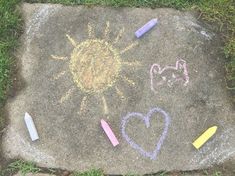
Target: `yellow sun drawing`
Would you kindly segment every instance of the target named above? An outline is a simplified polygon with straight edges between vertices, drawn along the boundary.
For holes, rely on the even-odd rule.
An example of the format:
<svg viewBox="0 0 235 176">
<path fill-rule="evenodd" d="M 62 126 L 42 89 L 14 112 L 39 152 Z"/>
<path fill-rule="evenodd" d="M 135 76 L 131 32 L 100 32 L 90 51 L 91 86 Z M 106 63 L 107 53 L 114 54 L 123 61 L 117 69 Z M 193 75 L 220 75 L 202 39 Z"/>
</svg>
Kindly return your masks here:
<svg viewBox="0 0 235 176">
<path fill-rule="evenodd" d="M 51 55 L 53 59 L 58 60 L 65 61 L 69 61 L 69 69 L 73 78 L 76 87 L 84 93 L 84 96 L 81 102 L 79 114 L 84 110 L 86 106 L 87 96 L 91 94 L 100 94 L 103 104 L 103 110 L 106 115 L 109 112 L 105 97 L 104 98 L 103 92 L 112 87 L 114 87 L 117 93 L 121 99 L 125 99 L 124 93 L 115 84 L 118 79 L 122 79 L 131 85 L 135 85 L 135 82 L 124 76 L 120 75 L 120 71 L 125 66 L 140 66 L 140 63 L 136 61 L 132 62 L 126 62 L 122 61 L 121 56 L 123 54 L 136 46 L 138 43 L 137 41 L 130 44 L 123 49 L 119 50 L 113 46 L 118 43 L 124 32 L 124 28 L 121 29 L 116 37 L 112 43 L 107 41 L 109 41 L 110 24 L 107 21 L 103 39 L 99 39 L 95 37 L 95 33 L 90 23 L 88 23 L 88 39 L 78 44 L 73 38 L 68 35 L 66 35 L 71 44 L 75 47 L 74 48 L 71 54 L 70 58 Z M 77 88 L 73 87 L 66 92 L 60 99 L 60 104 L 67 100 L 76 89 Z M 56 80 L 63 76 L 67 71 L 63 71 L 53 77 Z"/>
</svg>

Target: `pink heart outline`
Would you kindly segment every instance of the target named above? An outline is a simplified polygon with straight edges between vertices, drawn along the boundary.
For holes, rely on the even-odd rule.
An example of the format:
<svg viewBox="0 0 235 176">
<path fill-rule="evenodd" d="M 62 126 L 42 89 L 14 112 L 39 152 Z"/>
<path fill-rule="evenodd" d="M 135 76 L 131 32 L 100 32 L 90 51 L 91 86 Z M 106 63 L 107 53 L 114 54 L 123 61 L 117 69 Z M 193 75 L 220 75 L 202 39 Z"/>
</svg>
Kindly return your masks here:
<svg viewBox="0 0 235 176">
<path fill-rule="evenodd" d="M 168 114 L 163 110 L 160 108 L 156 107 L 152 109 L 150 109 L 150 110 L 145 117 L 143 114 L 134 112 L 130 113 L 129 113 L 122 119 L 122 123 L 121 128 L 122 135 L 132 148 L 136 149 L 141 154 L 146 157 L 148 157 L 152 160 L 156 160 L 157 156 L 160 151 L 162 145 L 167 135 L 168 129 L 170 122 L 170 118 Z M 133 118 L 139 118 L 144 121 L 145 124 L 148 129 L 150 126 L 150 119 L 153 113 L 155 113 L 156 112 L 160 113 L 163 115 L 164 121 L 164 128 L 163 132 L 160 137 L 160 138 L 156 144 L 155 150 L 151 152 L 148 152 L 143 149 L 128 136 L 125 131 L 126 127 L 126 125 L 132 117 Z"/>
</svg>

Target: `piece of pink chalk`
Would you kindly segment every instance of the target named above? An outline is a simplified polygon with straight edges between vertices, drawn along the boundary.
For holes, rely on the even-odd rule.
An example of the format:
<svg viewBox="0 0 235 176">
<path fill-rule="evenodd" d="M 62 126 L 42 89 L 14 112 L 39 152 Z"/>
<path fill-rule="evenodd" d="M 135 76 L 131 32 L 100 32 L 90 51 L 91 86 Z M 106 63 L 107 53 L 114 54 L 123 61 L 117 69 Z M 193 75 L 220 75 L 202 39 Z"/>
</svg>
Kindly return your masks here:
<svg viewBox="0 0 235 176">
<path fill-rule="evenodd" d="M 118 145 L 119 143 L 116 137 L 110 127 L 107 122 L 102 119 L 101 120 L 101 125 L 106 134 L 114 147 Z"/>
</svg>

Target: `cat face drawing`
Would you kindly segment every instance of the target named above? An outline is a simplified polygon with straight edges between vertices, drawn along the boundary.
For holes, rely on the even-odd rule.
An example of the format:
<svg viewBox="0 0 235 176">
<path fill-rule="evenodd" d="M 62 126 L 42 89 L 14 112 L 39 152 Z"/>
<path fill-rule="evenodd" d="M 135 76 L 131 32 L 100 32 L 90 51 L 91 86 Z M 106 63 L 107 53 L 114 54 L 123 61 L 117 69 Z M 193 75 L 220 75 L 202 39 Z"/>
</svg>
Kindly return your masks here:
<svg viewBox="0 0 235 176">
<path fill-rule="evenodd" d="M 151 67 L 150 72 L 151 86 L 151 90 L 155 92 L 157 92 L 157 88 L 163 85 L 167 85 L 170 87 L 171 87 L 175 84 L 179 84 L 180 83 L 184 85 L 185 86 L 188 84 L 189 80 L 186 61 L 182 59 L 178 60 L 177 59 L 175 66 L 166 66 L 162 68 L 161 67 L 159 64 L 153 64 Z"/>
</svg>

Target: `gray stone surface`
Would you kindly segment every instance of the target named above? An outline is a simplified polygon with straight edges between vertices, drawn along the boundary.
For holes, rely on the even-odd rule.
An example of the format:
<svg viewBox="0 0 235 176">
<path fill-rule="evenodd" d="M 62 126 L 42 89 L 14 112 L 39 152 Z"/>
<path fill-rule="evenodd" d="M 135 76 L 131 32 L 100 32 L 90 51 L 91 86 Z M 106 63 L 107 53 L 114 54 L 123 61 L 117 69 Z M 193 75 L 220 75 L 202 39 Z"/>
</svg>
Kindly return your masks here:
<svg viewBox="0 0 235 176">
<path fill-rule="evenodd" d="M 235 153 L 234 112 L 225 86 L 224 77 L 223 59 L 219 54 L 220 44 L 216 35 L 204 27 L 192 14 L 171 9 L 151 9 L 88 7 L 81 6 L 75 7 L 64 7 L 60 5 L 23 4 L 22 9 L 26 21 L 24 33 L 22 37 L 22 46 L 19 51 L 18 57 L 20 61 L 23 87 L 16 97 L 9 100 L 7 106 L 10 123 L 4 136 L 3 147 L 5 157 L 10 158 L 20 157 L 26 160 L 34 161 L 41 166 L 83 171 L 92 168 L 102 168 L 107 174 L 151 173 L 163 170 L 190 170 L 206 168 L 212 165 L 221 163 L 232 157 Z M 211 140 L 197 151 L 191 144 L 200 134 L 213 125 L 218 125 L 218 130 Z M 31 142 L 23 120 L 25 111 L 33 116 L 40 138 L 37 142 Z M 155 16 L 159 19 L 159 24 L 141 39 L 136 39 L 133 32 Z M 113 147 L 100 126 L 100 121 L 103 118 L 110 124 L 120 143 L 117 147 Z M 168 122 L 164 122 L 163 112 L 149 114 L 149 123 L 145 115 L 155 107 L 162 108 L 169 116 Z M 130 119 L 126 121 L 126 127 L 122 132 L 122 125 L 127 114 L 132 112 L 137 112 L 144 115 L 130 114 Z M 163 69 L 172 66 L 162 72 L 157 64 Z M 176 69 L 177 58 L 180 61 Z"/>
</svg>

